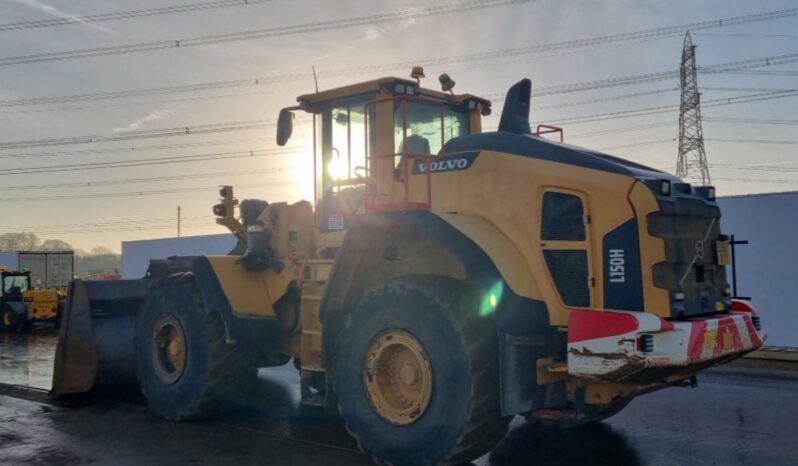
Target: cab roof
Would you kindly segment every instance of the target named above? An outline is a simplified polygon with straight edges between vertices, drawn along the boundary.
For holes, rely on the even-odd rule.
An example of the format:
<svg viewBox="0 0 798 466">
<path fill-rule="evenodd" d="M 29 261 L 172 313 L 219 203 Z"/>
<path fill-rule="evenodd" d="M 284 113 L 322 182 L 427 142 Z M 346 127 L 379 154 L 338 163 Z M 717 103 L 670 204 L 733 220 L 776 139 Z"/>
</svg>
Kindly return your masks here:
<svg viewBox="0 0 798 466">
<path fill-rule="evenodd" d="M 326 90 L 315 93 L 301 95 L 297 97 L 297 101 L 306 110 L 311 111 L 320 104 L 347 97 L 378 92 L 383 90 L 396 94 L 404 94 L 397 91 L 397 85 L 403 85 L 406 90 L 409 86 L 415 90 L 415 94 L 454 103 L 462 103 L 470 101 L 475 101 L 482 104 L 483 114 L 489 114 L 491 104 L 489 100 L 469 94 L 453 94 L 423 88 L 414 80 L 395 77 L 385 77 L 377 79 Z"/>
</svg>

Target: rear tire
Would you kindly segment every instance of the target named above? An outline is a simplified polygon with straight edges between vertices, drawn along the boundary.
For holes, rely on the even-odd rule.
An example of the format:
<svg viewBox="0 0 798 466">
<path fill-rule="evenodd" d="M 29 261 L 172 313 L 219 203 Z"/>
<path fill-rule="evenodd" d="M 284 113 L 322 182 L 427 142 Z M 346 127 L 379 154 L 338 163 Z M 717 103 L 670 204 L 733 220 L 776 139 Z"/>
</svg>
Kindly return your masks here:
<svg viewBox="0 0 798 466">
<path fill-rule="evenodd" d="M 254 376 L 254 370 L 248 352 L 227 344 L 224 322 L 219 314 L 206 308 L 192 281 L 178 278 L 168 278 L 161 281 L 153 290 L 145 302 L 138 320 L 135 339 L 137 354 L 138 380 L 151 410 L 158 415 L 171 420 L 187 420 L 206 416 L 215 412 L 220 399 L 234 390 L 249 373 Z"/>
<path fill-rule="evenodd" d="M 396 280 L 365 295 L 339 335 L 334 362 L 334 387 L 347 428 L 362 450 L 380 464 L 405 465 L 430 465 L 467 462 L 491 450 L 505 434 L 510 419 L 500 415 L 497 341 L 492 317 L 479 317 L 479 297 L 473 288 L 459 281 L 443 277 L 416 277 Z M 413 385 L 396 397 L 390 393 L 397 385 L 409 382 Z M 379 377 L 388 381 L 383 387 L 375 382 Z M 374 359 L 388 353 L 387 359 Z M 417 370 L 407 370 L 408 364 Z"/>
</svg>

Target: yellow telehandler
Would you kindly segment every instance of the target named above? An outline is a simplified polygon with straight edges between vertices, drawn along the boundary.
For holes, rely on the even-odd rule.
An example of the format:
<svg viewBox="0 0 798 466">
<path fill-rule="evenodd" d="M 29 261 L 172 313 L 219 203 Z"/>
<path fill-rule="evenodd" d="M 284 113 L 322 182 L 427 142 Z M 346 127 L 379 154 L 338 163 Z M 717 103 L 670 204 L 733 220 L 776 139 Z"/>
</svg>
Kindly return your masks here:
<svg viewBox="0 0 798 466">
<path fill-rule="evenodd" d="M 222 187 L 215 215 L 240 241 L 228 256 L 173 257 L 153 261 L 143 279 L 71 283 L 58 344 L 52 393 L 61 395 L 137 383 L 153 412 L 168 419 L 185 420 L 212 413 L 221 397 L 257 367 L 279 366 L 294 358 L 300 370 L 303 403 L 337 408 L 362 450 L 380 464 L 424 465 L 468 462 L 493 448 L 506 432 L 511 416 L 523 415 L 530 421 L 572 427 L 616 414 L 635 396 L 666 387 L 693 385 L 700 370 L 738 357 L 763 345 L 758 313 L 749 302 L 733 299 L 725 271 L 730 245 L 721 232 L 714 188 L 693 186 L 667 173 L 609 155 L 542 138 L 529 125 L 531 81 L 524 79 L 509 89 L 497 131 L 483 132 L 480 120 L 491 112 L 491 102 L 472 95 L 454 95 L 452 79 L 441 75 L 442 92 L 421 87 L 419 69 L 411 79 L 383 78 L 298 97 L 298 104 L 279 112 L 277 143 L 284 146 L 291 136 L 295 111 L 312 114 L 315 187 L 314 204 L 237 200 L 230 186 Z"/>
<path fill-rule="evenodd" d="M 58 325 L 65 296 L 61 289 L 51 288 L 33 288 L 31 281 L 31 271 L 17 271 L 1 270 L 0 275 L 0 330 L 7 331 L 12 331 L 20 329 L 29 329 L 37 322 L 48 322 Z"/>
</svg>

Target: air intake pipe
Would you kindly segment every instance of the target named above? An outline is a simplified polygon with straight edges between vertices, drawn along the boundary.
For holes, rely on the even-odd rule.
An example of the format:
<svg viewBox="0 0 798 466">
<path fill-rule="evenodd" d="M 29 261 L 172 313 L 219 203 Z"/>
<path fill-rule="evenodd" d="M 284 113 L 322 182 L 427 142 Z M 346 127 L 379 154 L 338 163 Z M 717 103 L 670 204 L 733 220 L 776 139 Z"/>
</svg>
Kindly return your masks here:
<svg viewBox="0 0 798 466">
<path fill-rule="evenodd" d="M 265 270 L 272 265 L 272 254 L 270 249 L 271 235 L 271 229 L 267 228 L 264 223 L 260 218 L 261 214 L 268 206 L 268 202 L 260 200 L 243 200 L 240 206 L 241 217 L 246 230 L 247 239 L 246 246 L 242 261 L 245 268 L 251 271 L 260 271 Z"/>
<path fill-rule="evenodd" d="M 531 92 L 531 81 L 526 78 L 514 85 L 508 90 L 499 125 L 498 131 L 522 134 L 530 134 L 532 133 L 529 121 Z"/>
</svg>

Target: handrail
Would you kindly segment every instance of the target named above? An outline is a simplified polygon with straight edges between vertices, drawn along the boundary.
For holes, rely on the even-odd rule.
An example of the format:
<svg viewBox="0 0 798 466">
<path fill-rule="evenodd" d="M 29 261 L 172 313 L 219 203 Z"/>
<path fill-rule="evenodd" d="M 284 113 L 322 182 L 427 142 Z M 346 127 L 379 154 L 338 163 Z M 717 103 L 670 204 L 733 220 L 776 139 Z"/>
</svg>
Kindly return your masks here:
<svg viewBox="0 0 798 466">
<path fill-rule="evenodd" d="M 441 115 L 441 148 L 445 143 L 445 106 L 444 102 L 422 96 L 405 96 L 395 96 L 378 99 L 368 102 L 364 106 L 364 110 L 366 125 L 365 135 L 367 192 L 365 201 L 366 211 L 374 211 L 408 209 L 429 209 L 431 205 L 431 174 L 430 170 L 425 170 L 427 196 L 426 203 L 410 202 L 410 186 L 411 176 L 410 167 L 416 158 L 425 158 L 428 165 L 434 154 L 419 154 L 406 151 L 406 144 L 402 144 L 402 151 L 398 153 L 386 154 L 371 154 L 369 140 L 369 107 L 389 101 L 402 101 L 402 141 L 407 141 L 407 114 L 408 102 L 416 101 L 435 104 L 440 107 Z M 404 185 L 404 202 L 399 205 L 392 205 L 378 206 L 376 202 L 377 198 L 377 181 L 371 168 L 371 159 L 397 158 L 401 157 L 400 164 L 402 168 L 402 181 Z"/>
<path fill-rule="evenodd" d="M 532 133 L 536 136 L 543 134 L 556 133 L 560 133 L 560 143 L 564 142 L 564 133 L 562 128 L 555 126 L 543 124 L 538 124 L 535 133 Z"/>
</svg>

